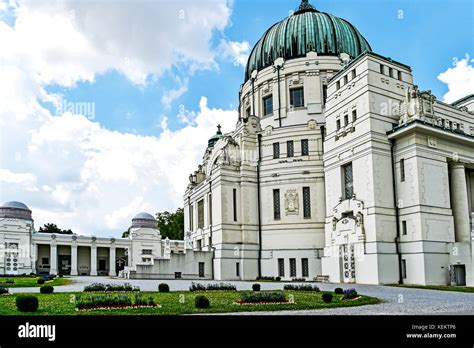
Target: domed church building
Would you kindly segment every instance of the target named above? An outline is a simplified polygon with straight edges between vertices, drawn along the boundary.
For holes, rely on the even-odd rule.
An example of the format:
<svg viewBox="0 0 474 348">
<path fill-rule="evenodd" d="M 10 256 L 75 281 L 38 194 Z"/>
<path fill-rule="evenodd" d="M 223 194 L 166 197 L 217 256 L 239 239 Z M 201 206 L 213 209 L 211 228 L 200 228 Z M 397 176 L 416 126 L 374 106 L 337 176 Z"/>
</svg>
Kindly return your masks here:
<svg viewBox="0 0 474 348">
<path fill-rule="evenodd" d="M 190 177 L 184 200 L 186 244 L 196 251 L 207 251 L 213 254 L 213 278 L 230 280 L 253 280 L 258 277 L 305 278 L 351 283 L 465 284 L 474 285 L 473 253 L 474 185 L 474 96 L 468 96 L 453 104 L 442 103 L 428 91 L 419 91 L 413 80 L 412 72 L 409 66 L 373 52 L 369 43 L 354 25 L 344 19 L 320 11 L 304 0 L 293 14 L 270 27 L 253 47 L 245 71 L 245 77 L 239 93 L 239 116 L 234 131 L 223 135 L 220 129 L 209 140 L 202 162 Z"/>
</svg>

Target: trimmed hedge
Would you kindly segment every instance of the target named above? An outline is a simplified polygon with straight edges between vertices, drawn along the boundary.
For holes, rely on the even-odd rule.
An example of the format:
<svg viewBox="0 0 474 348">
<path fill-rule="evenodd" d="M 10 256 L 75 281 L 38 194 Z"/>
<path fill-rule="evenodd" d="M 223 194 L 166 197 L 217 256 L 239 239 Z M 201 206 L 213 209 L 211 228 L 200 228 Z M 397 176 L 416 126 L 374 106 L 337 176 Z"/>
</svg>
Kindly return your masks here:
<svg viewBox="0 0 474 348">
<path fill-rule="evenodd" d="M 162 284 L 159 284 L 158 288 L 159 292 L 169 292 L 170 290 L 169 285 L 165 283 L 160 283 Z"/>
<path fill-rule="evenodd" d="M 206 285 L 193 282 L 189 289 L 189 291 L 193 292 L 206 291 L 236 291 L 237 289 L 235 285 L 223 283 L 209 284 Z"/>
<path fill-rule="evenodd" d="M 121 308 L 125 307 L 156 306 L 153 297 L 149 296 L 150 297 L 145 298 L 142 293 L 136 293 L 134 294 L 107 294 L 85 295 L 77 295 L 76 300 L 75 307 L 79 310 L 85 310 L 105 308 Z"/>
<path fill-rule="evenodd" d="M 335 294 L 341 295 L 342 293 L 343 295 L 343 289 L 341 288 L 337 288 L 334 290 Z"/>
<path fill-rule="evenodd" d="M 328 303 L 332 302 L 333 296 L 331 293 L 324 293 L 322 296 L 322 300 L 326 303 Z"/>
<path fill-rule="evenodd" d="M 50 294 L 54 292 L 54 287 L 49 285 L 44 285 L 40 287 L 40 293 L 43 294 Z"/>
<path fill-rule="evenodd" d="M 84 292 L 131 292 L 140 291 L 140 288 L 136 286 L 132 286 L 132 285 L 128 283 L 120 284 L 110 284 L 94 283 L 84 287 Z"/>
<path fill-rule="evenodd" d="M 210 303 L 209 299 L 206 296 L 200 295 L 195 297 L 195 304 L 196 308 L 204 309 L 210 307 Z"/>
<path fill-rule="evenodd" d="M 32 295 L 18 295 L 15 300 L 17 309 L 21 312 L 36 312 L 39 306 L 39 302 L 37 297 Z"/>
<path fill-rule="evenodd" d="M 37 281 L 37 284 L 41 284 L 40 285 L 45 283 L 45 280 L 43 278 L 39 278 Z"/>
<path fill-rule="evenodd" d="M 288 284 L 284 286 L 284 290 L 293 291 L 298 291 L 315 292 L 319 292 L 320 290 L 318 286 L 314 285 L 308 285 L 304 284 L 296 285 Z"/>
<path fill-rule="evenodd" d="M 287 302 L 286 295 L 282 292 L 273 292 L 266 291 L 262 292 L 242 292 L 240 295 L 241 299 L 240 303 L 274 303 Z"/>
<path fill-rule="evenodd" d="M 252 290 L 255 291 L 260 291 L 261 289 L 261 285 L 257 283 L 256 283 L 252 285 Z"/>
</svg>

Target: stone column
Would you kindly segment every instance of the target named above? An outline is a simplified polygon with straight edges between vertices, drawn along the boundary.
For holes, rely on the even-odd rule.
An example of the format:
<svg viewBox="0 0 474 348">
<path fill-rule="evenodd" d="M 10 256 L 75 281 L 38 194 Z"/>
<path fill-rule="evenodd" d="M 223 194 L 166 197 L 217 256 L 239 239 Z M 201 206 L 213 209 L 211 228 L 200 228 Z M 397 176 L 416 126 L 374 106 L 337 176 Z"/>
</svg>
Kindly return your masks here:
<svg viewBox="0 0 474 348">
<path fill-rule="evenodd" d="M 77 276 L 78 274 L 78 253 L 77 255 L 78 248 L 77 243 L 73 241 L 71 245 L 71 275 L 73 276 Z"/>
<path fill-rule="evenodd" d="M 109 276 L 116 276 L 116 249 L 115 245 L 114 245 L 110 247 L 109 252 Z"/>
<path fill-rule="evenodd" d="M 38 244 L 37 244 L 34 242 L 32 242 L 32 246 L 31 263 L 32 273 L 37 273 L 38 259 Z"/>
<path fill-rule="evenodd" d="M 91 246 L 91 251 L 90 270 L 90 275 L 93 276 L 97 276 L 97 246 L 93 243 Z"/>
<path fill-rule="evenodd" d="M 470 219 L 468 205 L 468 197 L 465 167 L 463 163 L 453 163 L 451 166 L 451 198 L 454 221 L 455 233 L 455 242 L 465 242 L 470 241 Z"/>
<path fill-rule="evenodd" d="M 56 275 L 58 273 L 57 260 L 57 245 L 55 241 L 53 241 L 50 246 L 50 272 L 51 276 L 52 274 Z"/>
</svg>

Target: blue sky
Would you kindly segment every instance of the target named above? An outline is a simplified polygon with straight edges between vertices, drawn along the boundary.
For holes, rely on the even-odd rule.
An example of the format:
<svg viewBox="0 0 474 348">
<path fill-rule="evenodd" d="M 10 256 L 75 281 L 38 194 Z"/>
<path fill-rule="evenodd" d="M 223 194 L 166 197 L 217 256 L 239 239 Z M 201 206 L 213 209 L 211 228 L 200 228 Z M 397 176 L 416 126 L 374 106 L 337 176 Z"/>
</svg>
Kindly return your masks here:
<svg viewBox="0 0 474 348">
<path fill-rule="evenodd" d="M 99 0 L 0 0 L 0 201 L 19 200 L 30 206 L 37 226 L 52 222 L 63 228 L 82 234 L 116 237 L 129 226 L 131 218 L 139 212 L 173 211 L 182 205 L 189 174 L 195 171 L 202 158 L 209 137 L 215 133 L 217 124 L 221 124 L 224 132 L 232 131 L 237 119 L 238 92 L 243 81 L 246 56 L 267 28 L 290 14 L 299 4 L 300 0 L 172 0 L 123 0 L 114 2 Z M 431 89 L 438 99 L 453 100 L 474 92 L 473 0 L 390 0 L 312 0 L 312 4 L 319 10 L 348 20 L 366 37 L 375 52 L 411 66 L 416 84 L 422 89 Z M 95 108 L 93 113 L 67 112 L 56 108 L 61 100 L 76 105 L 87 103 Z"/>
<path fill-rule="evenodd" d="M 462 59 L 466 53 L 473 54 L 473 2 L 469 0 L 333 0 L 317 1 L 310 2 L 320 11 L 327 12 L 348 20 L 357 27 L 369 42 L 375 52 L 411 66 L 417 83 L 421 89 L 431 89 L 440 100 L 447 91 L 447 85 L 438 80 L 437 75 L 452 66 L 454 58 Z M 200 96 L 207 96 L 209 105 L 217 108 L 234 109 L 238 103 L 238 92 L 243 79 L 243 66 L 235 66 L 231 60 L 217 59 L 218 67 L 189 74 L 181 69 L 173 68 L 154 81 L 150 80 L 146 86 L 136 86 L 120 73 L 113 71 L 97 76 L 94 83 L 80 82 L 73 88 L 49 86 L 48 91 L 62 93 L 67 101 L 95 100 L 97 120 L 108 129 L 148 135 L 160 133 L 159 120 L 164 116 L 168 117 L 170 130 L 181 127 L 175 116 L 182 104 L 187 110 L 197 111 Z M 287 15 L 290 11 L 298 6 L 299 1 L 257 0 L 234 0 L 232 7 L 231 24 L 221 33 L 215 33 L 213 40 L 214 48 L 224 36 L 233 41 L 248 41 L 252 48 L 267 28 Z M 189 79 L 188 91 L 175 101 L 168 110 L 160 101 L 166 91 L 176 87 L 175 75 Z"/>
</svg>

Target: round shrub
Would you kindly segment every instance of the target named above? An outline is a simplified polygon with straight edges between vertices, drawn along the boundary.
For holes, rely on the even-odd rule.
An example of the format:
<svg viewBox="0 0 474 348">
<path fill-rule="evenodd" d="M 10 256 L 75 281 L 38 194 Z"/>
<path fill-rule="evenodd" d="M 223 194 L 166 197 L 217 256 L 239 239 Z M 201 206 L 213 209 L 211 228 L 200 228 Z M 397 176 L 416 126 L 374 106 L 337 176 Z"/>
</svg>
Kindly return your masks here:
<svg viewBox="0 0 474 348">
<path fill-rule="evenodd" d="M 9 289 L 6 287 L 0 286 L 0 295 L 7 294 L 9 293 Z"/>
<path fill-rule="evenodd" d="M 55 275 L 49 275 L 48 278 L 48 280 L 55 280 L 53 279 L 57 276 Z"/>
<path fill-rule="evenodd" d="M 333 296 L 331 293 L 324 293 L 322 296 L 322 298 L 325 303 L 329 303 L 332 302 Z"/>
<path fill-rule="evenodd" d="M 335 294 L 341 295 L 342 293 L 343 295 L 343 289 L 341 288 L 337 288 L 334 290 Z"/>
<path fill-rule="evenodd" d="M 40 287 L 40 293 L 45 294 L 50 294 L 54 292 L 54 287 L 49 285 L 44 285 Z"/>
<path fill-rule="evenodd" d="M 255 291 L 260 291 L 261 289 L 261 285 L 257 283 L 256 283 L 252 285 L 252 290 Z"/>
<path fill-rule="evenodd" d="M 160 283 L 162 284 L 159 284 L 158 288 L 159 292 L 169 292 L 170 290 L 169 285 L 165 283 Z"/>
<path fill-rule="evenodd" d="M 195 304 L 196 308 L 202 308 L 200 309 L 209 308 L 210 304 L 209 300 L 206 296 L 200 295 L 195 297 Z"/>
<path fill-rule="evenodd" d="M 58 277 L 61 278 L 63 277 L 63 274 L 59 274 Z"/>
<path fill-rule="evenodd" d="M 279 276 L 278 276 L 274 279 L 277 281 L 281 281 L 281 277 Z"/>
<path fill-rule="evenodd" d="M 38 308 L 39 304 L 38 299 L 36 296 L 30 295 L 18 295 L 16 298 L 16 305 L 17 309 L 21 312 L 35 312 Z"/>
<path fill-rule="evenodd" d="M 43 278 L 39 278 L 37 281 L 37 284 L 41 284 L 40 285 L 45 283 L 45 280 Z"/>
</svg>

